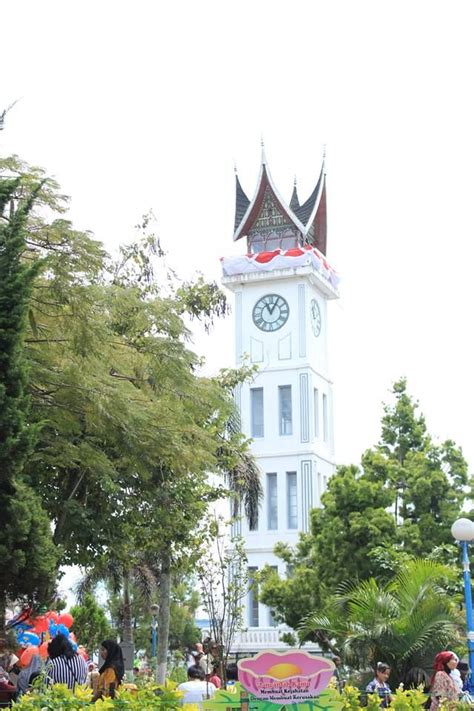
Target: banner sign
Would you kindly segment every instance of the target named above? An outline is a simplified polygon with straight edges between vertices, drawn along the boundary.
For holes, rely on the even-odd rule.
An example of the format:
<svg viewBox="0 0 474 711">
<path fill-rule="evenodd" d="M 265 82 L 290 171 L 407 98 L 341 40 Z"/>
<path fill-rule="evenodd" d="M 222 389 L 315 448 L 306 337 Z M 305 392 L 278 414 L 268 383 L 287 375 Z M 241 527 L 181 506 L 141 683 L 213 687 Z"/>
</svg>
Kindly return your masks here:
<svg viewBox="0 0 474 711">
<path fill-rule="evenodd" d="M 270 650 L 258 653 L 256 656 L 238 660 L 238 683 L 218 691 L 211 700 L 202 703 L 205 711 L 231 710 L 252 711 L 275 711 L 283 706 L 287 707 L 291 706 L 297 711 L 323 709 L 337 711 L 342 705 L 336 700 L 330 690 L 326 691 L 335 669 L 333 662 L 326 658 L 297 649 L 281 652 Z"/>
</svg>

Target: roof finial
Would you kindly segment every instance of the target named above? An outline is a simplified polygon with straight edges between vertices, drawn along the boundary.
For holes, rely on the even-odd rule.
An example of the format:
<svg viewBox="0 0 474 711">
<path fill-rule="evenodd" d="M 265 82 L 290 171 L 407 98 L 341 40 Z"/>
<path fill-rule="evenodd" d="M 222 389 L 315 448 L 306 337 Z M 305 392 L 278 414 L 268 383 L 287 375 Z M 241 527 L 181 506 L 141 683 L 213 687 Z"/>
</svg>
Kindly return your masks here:
<svg viewBox="0 0 474 711">
<path fill-rule="evenodd" d="M 262 165 L 266 165 L 267 163 L 265 152 L 265 148 L 264 144 L 263 133 L 261 136 L 261 161 Z"/>
<path fill-rule="evenodd" d="M 236 176 L 238 173 L 236 161 L 234 161 L 234 172 Z"/>
<path fill-rule="evenodd" d="M 326 158 L 327 144 L 323 144 L 323 162 L 324 162 Z"/>
<path fill-rule="evenodd" d="M 294 186 L 296 189 L 297 185 L 297 177 L 295 173 L 294 180 Z"/>
</svg>

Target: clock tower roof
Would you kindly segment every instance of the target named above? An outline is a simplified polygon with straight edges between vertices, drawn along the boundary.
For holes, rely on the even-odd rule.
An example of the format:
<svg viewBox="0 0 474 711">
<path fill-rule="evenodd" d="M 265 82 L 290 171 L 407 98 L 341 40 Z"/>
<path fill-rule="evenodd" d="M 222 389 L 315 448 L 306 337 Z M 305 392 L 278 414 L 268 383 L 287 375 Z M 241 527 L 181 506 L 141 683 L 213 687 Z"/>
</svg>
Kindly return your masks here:
<svg viewBox="0 0 474 711">
<path fill-rule="evenodd" d="M 245 214 L 250 203 L 249 199 L 243 190 L 238 177 L 237 170 L 235 174 L 236 182 L 236 196 L 235 217 L 234 230 L 236 230 Z"/>
<path fill-rule="evenodd" d="M 294 185 L 292 195 L 290 202 L 290 207 L 292 211 L 296 214 L 300 207 L 299 199 L 297 191 L 297 185 L 296 176 L 295 178 Z"/>
<path fill-rule="evenodd" d="M 287 239 L 289 234 L 293 234 L 299 246 L 306 244 L 316 247 L 321 253 L 326 254 L 327 240 L 326 197 L 326 180 L 324 159 L 316 186 L 307 200 L 300 205 L 295 179 L 292 195 L 289 206 L 279 193 L 271 177 L 264 151 L 262 151 L 262 162 L 256 190 L 252 201 L 247 197 L 236 174 L 236 201 L 234 231 L 234 242 L 253 232 L 257 234 L 261 244 L 263 245 L 263 235 L 271 233 L 272 248 L 284 246 L 275 243 L 280 232 Z M 248 251 L 258 252 L 267 249 L 257 248 L 254 240 L 252 246 Z"/>
</svg>

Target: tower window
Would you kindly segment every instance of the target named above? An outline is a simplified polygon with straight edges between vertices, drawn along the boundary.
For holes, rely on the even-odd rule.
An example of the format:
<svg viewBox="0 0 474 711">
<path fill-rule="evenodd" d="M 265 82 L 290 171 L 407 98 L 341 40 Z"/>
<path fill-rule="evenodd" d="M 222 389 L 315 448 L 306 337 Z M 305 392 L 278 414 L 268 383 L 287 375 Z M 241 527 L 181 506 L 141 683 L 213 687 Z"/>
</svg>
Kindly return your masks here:
<svg viewBox="0 0 474 711">
<path fill-rule="evenodd" d="M 287 480 L 287 501 L 288 529 L 297 529 L 298 525 L 297 487 L 297 476 L 296 472 L 287 472 L 286 476 Z"/>
<path fill-rule="evenodd" d="M 251 410 L 251 436 L 254 438 L 260 438 L 264 436 L 264 411 L 263 392 L 263 388 L 250 388 Z"/>
<path fill-rule="evenodd" d="M 328 408 L 327 395 L 323 393 L 322 398 L 323 432 L 323 439 L 326 443 L 328 440 Z"/>
<path fill-rule="evenodd" d="M 259 623 L 259 612 L 258 595 L 255 582 L 255 575 L 258 570 L 257 567 L 248 567 L 248 583 L 249 587 L 248 592 L 248 603 L 247 607 L 248 611 L 248 623 L 250 627 L 258 627 Z"/>
<path fill-rule="evenodd" d="M 314 402 L 314 433 L 315 437 L 319 437 L 320 432 L 319 431 L 319 390 L 316 388 L 314 388 L 314 396 L 313 394 Z"/>
<path fill-rule="evenodd" d="M 267 502 L 268 524 L 268 530 L 277 530 L 278 526 L 278 501 L 277 478 L 277 473 L 267 473 Z"/>
<path fill-rule="evenodd" d="M 279 435 L 292 435 L 292 407 L 291 386 L 286 385 L 284 386 L 279 386 Z"/>
</svg>

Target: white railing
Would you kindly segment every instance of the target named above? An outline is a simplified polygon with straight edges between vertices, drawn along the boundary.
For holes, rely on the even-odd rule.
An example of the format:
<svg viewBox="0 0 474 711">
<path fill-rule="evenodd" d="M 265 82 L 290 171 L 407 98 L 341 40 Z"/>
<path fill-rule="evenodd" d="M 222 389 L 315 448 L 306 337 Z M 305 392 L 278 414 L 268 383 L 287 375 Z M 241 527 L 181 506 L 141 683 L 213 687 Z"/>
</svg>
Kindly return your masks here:
<svg viewBox="0 0 474 711">
<path fill-rule="evenodd" d="M 289 649 L 289 645 L 279 639 L 283 633 L 293 631 L 288 627 L 261 627 L 259 628 L 253 628 L 237 633 L 231 648 L 231 652 L 235 653 L 248 652 L 256 652 L 268 649 L 282 650 Z M 311 643 L 303 647 L 309 651 L 319 649 L 315 643 Z"/>
</svg>

